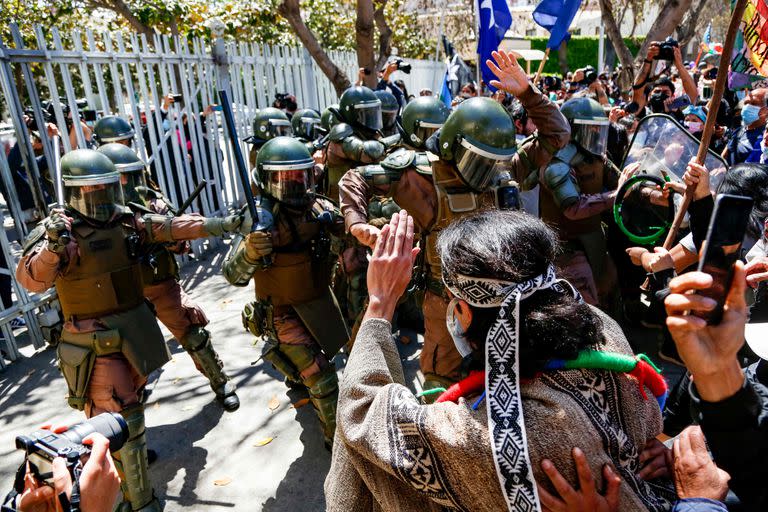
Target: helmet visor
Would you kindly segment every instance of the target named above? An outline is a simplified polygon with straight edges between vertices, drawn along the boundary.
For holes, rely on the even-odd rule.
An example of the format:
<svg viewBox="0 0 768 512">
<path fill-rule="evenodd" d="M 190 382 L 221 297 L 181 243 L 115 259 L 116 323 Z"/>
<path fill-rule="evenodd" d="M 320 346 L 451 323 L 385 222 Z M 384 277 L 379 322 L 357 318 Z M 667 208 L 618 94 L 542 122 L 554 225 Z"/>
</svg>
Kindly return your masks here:
<svg viewBox="0 0 768 512">
<path fill-rule="evenodd" d="M 377 100 L 369 102 L 359 103 L 354 106 L 354 110 L 352 114 L 355 122 L 372 130 L 377 131 L 383 129 L 383 123 L 381 106 L 381 102 Z"/>
<path fill-rule="evenodd" d="M 264 164 L 263 169 L 266 174 L 266 191 L 277 200 L 291 206 L 307 206 L 311 201 L 314 194 L 314 162 L 294 162 L 279 164 Z"/>
<path fill-rule="evenodd" d="M 398 112 L 397 110 L 382 110 L 382 123 L 384 129 L 389 130 L 395 126 L 397 116 Z"/>
<path fill-rule="evenodd" d="M 460 144 L 455 152 L 455 164 L 463 180 L 473 189 L 477 191 L 485 191 L 492 183 L 493 179 L 497 174 L 495 167 L 498 162 L 511 160 L 515 152 L 505 154 L 493 153 L 479 147 L 473 144 L 466 138 L 462 138 Z"/>
<path fill-rule="evenodd" d="M 268 123 L 267 134 L 268 139 L 274 138 L 280 136 L 292 136 L 292 129 L 289 121 L 281 119 L 270 119 Z"/>
<path fill-rule="evenodd" d="M 121 184 L 116 174 L 111 182 L 91 183 L 87 180 L 65 180 L 65 199 L 68 205 L 86 217 L 101 222 L 109 221 L 114 215 L 118 205 L 124 205 Z"/>
<path fill-rule="evenodd" d="M 142 198 L 137 190 L 137 187 L 141 187 L 146 188 L 147 186 L 145 175 L 142 168 L 142 170 L 129 172 L 122 172 L 120 176 L 120 181 L 122 188 L 123 197 L 126 202 L 131 202 L 141 204 L 143 204 Z"/>
<path fill-rule="evenodd" d="M 593 120 L 575 119 L 573 122 L 572 139 L 577 143 L 585 150 L 597 156 L 604 156 L 606 151 L 609 127 L 609 119 Z"/>
<path fill-rule="evenodd" d="M 314 140 L 319 137 L 320 120 L 316 118 L 308 117 L 301 117 L 301 123 L 302 135 L 309 140 Z"/>
<path fill-rule="evenodd" d="M 421 146 L 443 125 L 439 123 L 432 123 L 424 121 L 417 121 L 414 133 L 410 136 L 411 141 L 414 145 Z"/>
</svg>

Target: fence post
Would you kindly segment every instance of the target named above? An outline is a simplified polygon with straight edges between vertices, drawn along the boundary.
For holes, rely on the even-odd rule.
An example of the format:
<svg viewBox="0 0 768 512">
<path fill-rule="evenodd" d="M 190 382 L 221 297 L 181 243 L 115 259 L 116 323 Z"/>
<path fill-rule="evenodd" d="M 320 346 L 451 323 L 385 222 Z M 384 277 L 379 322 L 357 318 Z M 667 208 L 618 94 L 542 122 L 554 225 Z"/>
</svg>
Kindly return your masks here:
<svg viewBox="0 0 768 512">
<path fill-rule="evenodd" d="M 303 81 L 305 88 L 305 99 L 306 103 L 305 108 L 310 108 L 320 111 L 320 106 L 312 57 L 306 47 L 302 47 L 303 71 Z"/>
</svg>

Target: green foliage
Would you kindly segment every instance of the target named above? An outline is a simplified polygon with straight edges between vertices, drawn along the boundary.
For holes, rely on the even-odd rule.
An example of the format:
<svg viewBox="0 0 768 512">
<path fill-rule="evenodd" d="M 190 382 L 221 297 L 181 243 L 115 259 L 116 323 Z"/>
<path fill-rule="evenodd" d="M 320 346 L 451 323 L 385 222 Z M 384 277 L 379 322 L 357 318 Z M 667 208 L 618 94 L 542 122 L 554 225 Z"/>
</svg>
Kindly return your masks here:
<svg viewBox="0 0 768 512">
<path fill-rule="evenodd" d="M 384 10 L 385 16 L 393 33 L 392 38 L 392 47 L 397 48 L 399 56 L 406 58 L 419 59 L 429 58 L 429 56 L 434 54 L 436 41 L 426 39 L 420 29 L 420 25 L 415 11 L 408 13 L 402 12 L 404 9 L 405 0 L 389 0 Z"/>
<path fill-rule="evenodd" d="M 588 65 L 597 66 L 597 62 L 599 39 L 597 36 L 572 36 L 567 43 L 567 60 L 570 72 Z M 557 51 L 551 51 L 549 58 L 544 68 L 544 72 L 549 74 L 553 73 L 560 74 L 560 69 L 558 55 Z M 624 42 L 634 56 L 642 44 L 644 37 L 624 38 Z M 525 39 L 531 40 L 531 48 L 545 51 L 548 40 L 548 37 L 530 37 Z"/>
</svg>

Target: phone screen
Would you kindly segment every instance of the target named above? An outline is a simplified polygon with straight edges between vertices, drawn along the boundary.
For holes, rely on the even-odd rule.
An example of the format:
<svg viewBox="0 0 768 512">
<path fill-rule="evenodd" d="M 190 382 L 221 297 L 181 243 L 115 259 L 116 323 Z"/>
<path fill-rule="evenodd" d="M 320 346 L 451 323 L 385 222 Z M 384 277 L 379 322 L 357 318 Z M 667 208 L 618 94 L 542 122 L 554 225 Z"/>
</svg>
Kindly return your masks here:
<svg viewBox="0 0 768 512">
<path fill-rule="evenodd" d="M 97 114 L 96 110 L 88 109 L 86 109 L 82 111 L 84 121 L 89 122 L 95 122 L 97 119 Z"/>
<path fill-rule="evenodd" d="M 698 270 L 711 275 L 713 279 L 713 284 L 709 289 L 697 291 L 699 294 L 714 299 L 717 303 L 716 309 L 705 313 L 699 312 L 695 313 L 712 325 L 718 324 L 722 317 L 724 303 L 731 285 L 733 274 L 733 266 L 741 255 L 741 248 L 753 203 L 752 199 L 748 197 L 724 194 L 719 194 L 716 199 L 706 238 L 701 249 Z"/>
</svg>

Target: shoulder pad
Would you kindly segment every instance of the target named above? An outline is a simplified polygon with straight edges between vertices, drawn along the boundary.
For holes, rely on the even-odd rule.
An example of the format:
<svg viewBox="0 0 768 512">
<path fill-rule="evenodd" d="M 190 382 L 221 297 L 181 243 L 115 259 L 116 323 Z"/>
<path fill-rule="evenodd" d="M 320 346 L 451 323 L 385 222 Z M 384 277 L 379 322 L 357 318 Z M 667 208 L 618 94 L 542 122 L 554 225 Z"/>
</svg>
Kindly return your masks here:
<svg viewBox="0 0 768 512">
<path fill-rule="evenodd" d="M 432 169 L 430 160 L 427 152 L 417 152 L 415 155 L 414 161 L 412 165 L 414 166 L 419 174 L 428 175 L 432 176 Z"/>
<path fill-rule="evenodd" d="M 402 170 L 410 166 L 414 160 L 416 152 L 412 150 L 408 150 L 404 148 L 400 148 L 386 156 L 381 162 L 381 166 L 386 168 L 398 170 Z"/>
<path fill-rule="evenodd" d="M 554 155 L 553 160 L 558 160 L 567 164 L 569 164 L 578 153 L 577 147 L 573 144 L 569 143 L 564 148 L 559 151 Z"/>
<path fill-rule="evenodd" d="M 41 222 L 28 234 L 23 243 L 23 251 L 22 255 L 25 256 L 42 240 L 45 238 L 46 230 L 43 222 Z"/>
<path fill-rule="evenodd" d="M 403 170 L 394 168 L 386 167 L 379 164 L 373 164 L 356 168 L 357 171 L 366 181 L 375 186 L 387 186 L 395 181 L 399 181 Z"/>
<path fill-rule="evenodd" d="M 329 134 L 329 139 L 336 142 L 341 141 L 346 138 L 354 134 L 353 126 L 345 123 L 341 123 L 334 126 L 331 130 Z"/>
<path fill-rule="evenodd" d="M 571 171 L 571 167 L 568 163 L 558 160 L 553 159 L 550 163 L 546 168 L 544 172 L 544 177 L 549 185 L 553 180 L 557 181 L 559 177 L 560 178 L 570 175 Z"/>
</svg>

